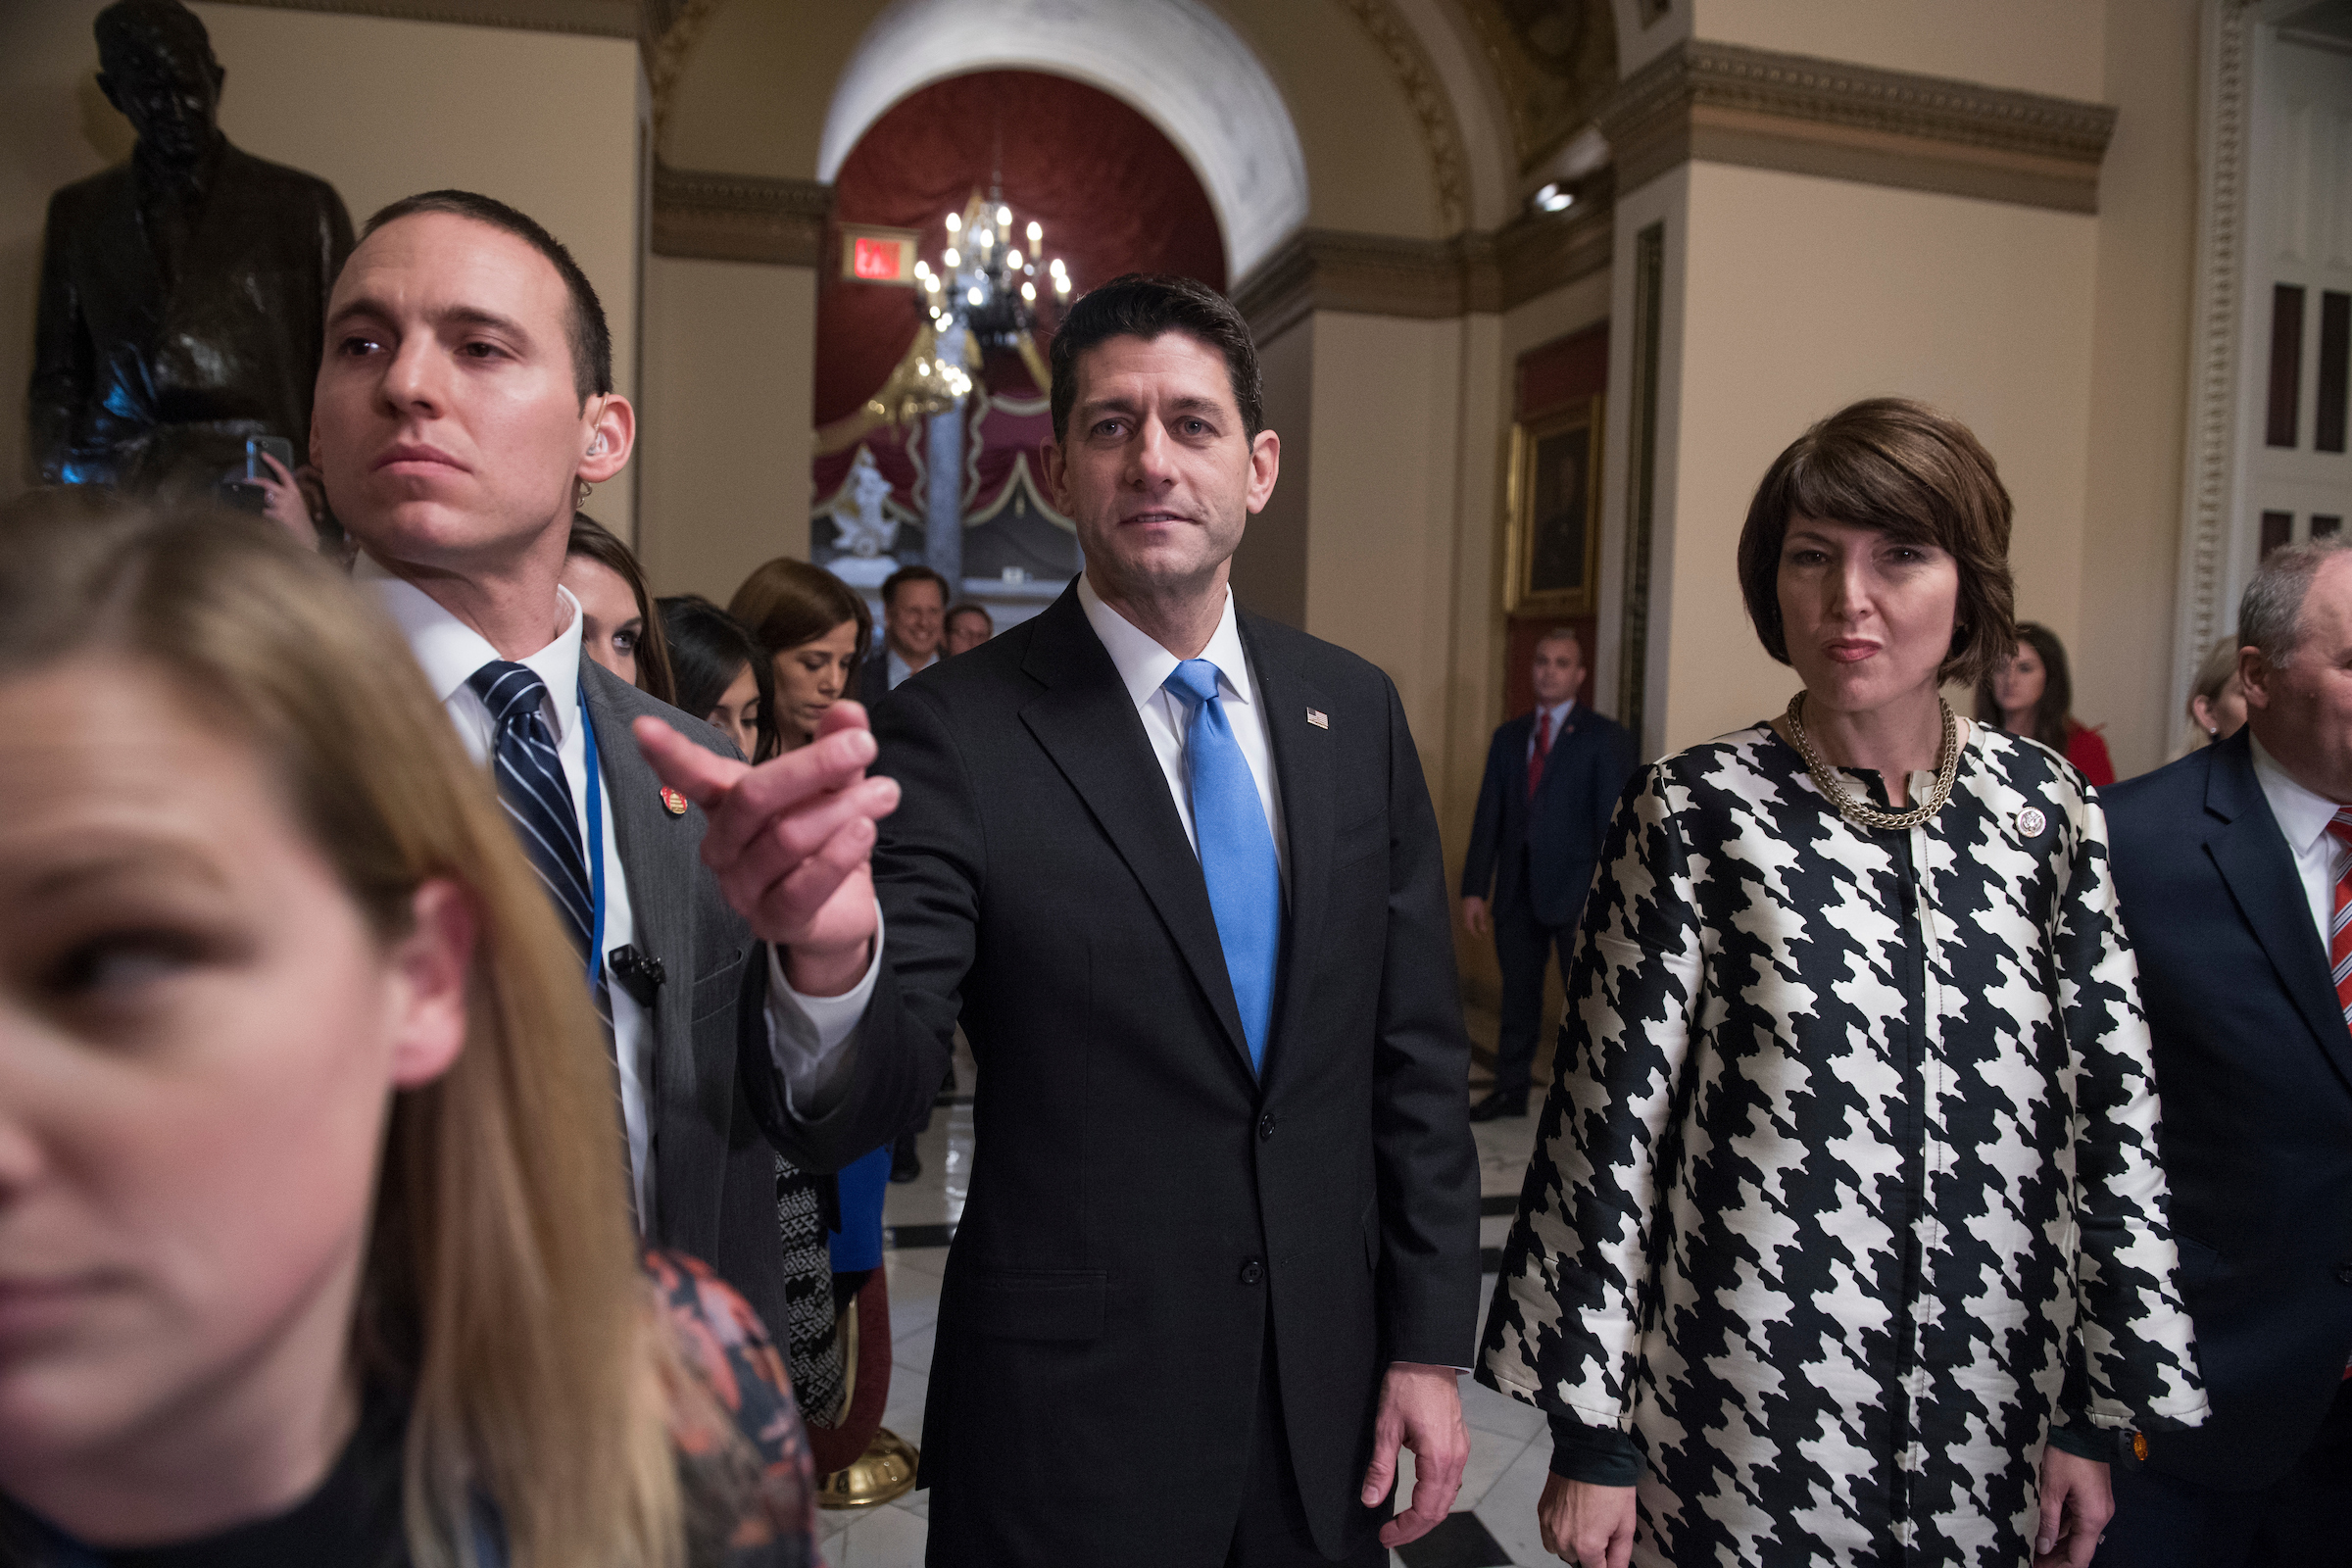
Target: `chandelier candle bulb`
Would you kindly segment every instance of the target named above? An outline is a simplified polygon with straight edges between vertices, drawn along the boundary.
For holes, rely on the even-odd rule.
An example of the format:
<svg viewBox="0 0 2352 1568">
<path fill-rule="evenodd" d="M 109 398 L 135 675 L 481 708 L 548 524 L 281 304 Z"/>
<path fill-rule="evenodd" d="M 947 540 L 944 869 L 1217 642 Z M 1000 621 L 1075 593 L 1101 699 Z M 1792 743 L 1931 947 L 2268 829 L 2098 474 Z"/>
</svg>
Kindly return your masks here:
<svg viewBox="0 0 2352 1568">
<path fill-rule="evenodd" d="M 946 217 L 945 225 L 948 232 L 952 234 L 958 232 L 961 227 L 961 220 L 959 215 L 951 211 Z"/>
<path fill-rule="evenodd" d="M 1026 226 L 1026 233 L 1033 250 L 1042 243 L 1042 236 L 1043 232 L 1041 224 L 1035 220 L 1031 220 Z"/>
<path fill-rule="evenodd" d="M 955 248 L 951 247 L 944 252 L 944 263 L 951 268 L 956 268 L 961 265 L 958 251 Z"/>
<path fill-rule="evenodd" d="M 1034 303 L 1037 297 L 1036 287 L 1033 282 L 1024 281 L 1021 287 L 1021 295 L 1025 303 Z"/>
<path fill-rule="evenodd" d="M 1016 271 L 1022 269 L 1023 263 L 1021 251 L 1016 248 L 1007 252 L 1006 263 L 1007 268 Z"/>
</svg>

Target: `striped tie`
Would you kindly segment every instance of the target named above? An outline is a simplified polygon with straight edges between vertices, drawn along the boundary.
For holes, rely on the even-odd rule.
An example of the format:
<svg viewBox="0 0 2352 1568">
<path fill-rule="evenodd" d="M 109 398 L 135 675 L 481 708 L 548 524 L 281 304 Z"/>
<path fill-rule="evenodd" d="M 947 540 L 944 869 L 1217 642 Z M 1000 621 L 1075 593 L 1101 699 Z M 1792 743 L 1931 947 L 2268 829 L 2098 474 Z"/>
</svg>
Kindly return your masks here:
<svg viewBox="0 0 2352 1568">
<path fill-rule="evenodd" d="M 493 752 L 498 793 L 522 845 L 584 960 L 592 941 L 593 898 L 575 808 L 554 740 L 542 713 L 548 691 L 538 676 L 523 664 L 493 660 L 476 670 L 466 681 L 488 710 L 494 724 Z"/>
<path fill-rule="evenodd" d="M 2352 1026 L 2352 807 L 2340 808 L 2326 830 L 2337 843 L 2338 869 L 2334 887 L 2329 945 L 2333 983 L 2348 1026 Z"/>
</svg>

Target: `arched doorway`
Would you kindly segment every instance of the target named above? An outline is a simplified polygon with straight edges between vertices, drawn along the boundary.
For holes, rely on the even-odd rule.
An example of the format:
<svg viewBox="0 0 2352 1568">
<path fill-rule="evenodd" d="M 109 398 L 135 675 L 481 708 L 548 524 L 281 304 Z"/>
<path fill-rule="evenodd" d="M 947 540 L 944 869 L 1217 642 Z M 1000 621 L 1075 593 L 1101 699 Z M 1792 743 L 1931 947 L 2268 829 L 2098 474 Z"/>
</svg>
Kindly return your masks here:
<svg viewBox="0 0 2352 1568">
<path fill-rule="evenodd" d="M 1042 610 L 1081 567 L 1074 532 L 1049 502 L 1036 449 L 1052 428 L 1041 368 L 1048 341 L 1042 329 L 1027 350 L 986 353 L 971 392 L 945 431 L 929 420 L 895 426 L 869 402 L 927 341 L 921 289 L 851 278 L 836 265 L 820 273 L 815 367 L 811 559 L 834 567 L 870 594 L 892 564 L 941 560 L 926 533 L 943 510 L 932 486 L 932 450 L 952 451 L 962 479 L 950 508 L 960 528 L 958 596 L 989 604 L 1000 628 Z M 1226 244 L 1210 198 L 1186 158 L 1149 119 L 1119 100 L 1078 80 L 1034 72 L 995 71 L 962 74 L 917 89 L 873 122 L 838 166 L 829 258 L 842 254 L 841 229 L 870 225 L 912 232 L 925 263 L 936 270 L 954 239 L 945 224 L 979 193 L 1011 208 L 1016 225 L 1041 224 L 1045 251 L 1066 263 L 1077 293 L 1126 271 L 1179 272 L 1224 287 Z M 859 489 L 880 491 L 869 470 L 890 486 L 878 499 L 890 539 L 883 555 L 845 560 L 858 527 Z M 1057 318 L 1049 306 L 1040 329 Z"/>
<path fill-rule="evenodd" d="M 1227 276 L 1243 277 L 1305 220 L 1308 208 L 1305 155 L 1281 94 L 1261 62 L 1228 24 L 1198 0 L 1125 0 L 1117 6 L 1071 6 L 1052 0 L 899 0 L 870 24 L 841 75 L 826 116 L 816 177 L 834 182 L 866 130 L 900 101 L 929 83 L 967 73 L 1004 68 L 1043 70 L 1112 93 L 1151 121 L 1189 161 L 1208 196 L 1223 233 Z"/>
</svg>

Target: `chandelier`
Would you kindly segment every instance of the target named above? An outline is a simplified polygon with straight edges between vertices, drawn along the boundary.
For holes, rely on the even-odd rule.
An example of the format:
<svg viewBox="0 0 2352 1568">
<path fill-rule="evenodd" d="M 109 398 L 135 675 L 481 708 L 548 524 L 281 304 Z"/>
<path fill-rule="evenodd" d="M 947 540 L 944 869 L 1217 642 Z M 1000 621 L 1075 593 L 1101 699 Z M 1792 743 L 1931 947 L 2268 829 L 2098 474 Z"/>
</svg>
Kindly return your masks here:
<svg viewBox="0 0 2352 1568">
<path fill-rule="evenodd" d="M 915 340 L 885 384 L 866 404 L 872 415 L 902 425 L 951 411 L 971 391 L 981 358 L 990 351 L 1013 350 L 1019 354 L 1041 392 L 1050 387 L 1050 372 L 1040 357 L 1033 334 L 1047 297 L 1057 310 L 1066 305 L 1073 287 L 1065 261 L 1043 255 L 1043 226 L 1033 219 L 1020 227 L 997 186 L 985 198 L 975 191 L 961 212 L 946 215 L 947 241 L 938 270 L 919 258 L 913 265 L 924 320 Z"/>
<path fill-rule="evenodd" d="M 918 259 L 915 270 L 929 322 L 945 337 L 957 323 L 969 331 L 982 352 L 1026 346 L 1037 322 L 1041 294 L 1050 292 L 1056 306 L 1066 304 L 1072 283 L 1064 261 L 1043 256 L 1043 227 L 1034 219 L 1016 231 L 1013 211 L 994 188 L 986 199 L 975 192 L 961 213 L 946 215 L 947 242 L 940 271 Z"/>
</svg>

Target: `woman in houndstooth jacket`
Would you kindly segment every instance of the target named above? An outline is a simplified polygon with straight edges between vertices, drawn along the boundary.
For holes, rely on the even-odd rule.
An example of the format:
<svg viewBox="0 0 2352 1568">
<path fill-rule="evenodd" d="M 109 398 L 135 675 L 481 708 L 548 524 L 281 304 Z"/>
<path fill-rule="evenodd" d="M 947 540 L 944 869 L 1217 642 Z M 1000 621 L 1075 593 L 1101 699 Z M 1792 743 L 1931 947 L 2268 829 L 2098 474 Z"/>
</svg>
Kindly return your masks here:
<svg viewBox="0 0 2352 1568">
<path fill-rule="evenodd" d="M 1957 422 L 1913 403 L 1874 399 L 1826 419 L 1786 451 L 1760 486 L 1739 548 L 1742 590 L 1766 649 L 1805 680 L 1785 715 L 1653 763 L 1620 808 L 1582 924 L 1557 1069 L 1487 1328 L 1479 1377 L 1550 1414 L 1556 1450 L 1542 1508 L 1545 1544 L 1573 1563 L 1603 1564 L 2086 1564 L 2111 1508 L 2096 1429 L 2196 1425 L 2205 1411 L 2156 1156 L 2158 1106 L 2095 795 L 2065 761 L 2034 743 L 1962 721 L 1937 697 L 1939 682 L 1969 679 L 2012 643 L 2008 499 L 1983 447 Z"/>
</svg>

